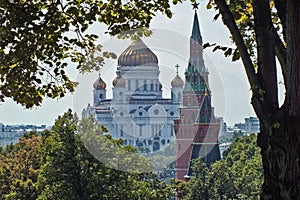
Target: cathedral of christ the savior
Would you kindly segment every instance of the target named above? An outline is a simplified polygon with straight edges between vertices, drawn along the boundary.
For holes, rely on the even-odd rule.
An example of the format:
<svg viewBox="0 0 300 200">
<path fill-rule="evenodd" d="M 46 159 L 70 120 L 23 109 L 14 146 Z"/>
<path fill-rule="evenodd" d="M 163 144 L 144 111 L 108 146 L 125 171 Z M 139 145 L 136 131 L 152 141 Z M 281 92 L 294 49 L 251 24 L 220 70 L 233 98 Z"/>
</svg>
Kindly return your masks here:
<svg viewBox="0 0 300 200">
<path fill-rule="evenodd" d="M 116 76 L 113 82 L 113 95 L 112 99 L 106 99 L 106 83 L 101 79 L 100 75 L 93 85 L 93 105 L 88 105 L 82 112 L 82 118 L 86 118 L 90 115 L 94 115 L 98 122 L 106 127 L 113 138 L 119 138 L 123 139 L 125 145 L 130 145 L 147 152 L 154 152 L 163 148 L 175 140 L 174 125 L 174 119 L 179 118 L 179 108 L 182 102 L 182 92 L 184 81 L 179 77 L 178 73 L 171 83 L 171 98 L 162 98 L 162 86 L 159 80 L 159 73 L 160 73 L 157 56 L 149 49 L 141 39 L 135 39 L 130 45 L 118 58 L 118 62 Z"/>
</svg>

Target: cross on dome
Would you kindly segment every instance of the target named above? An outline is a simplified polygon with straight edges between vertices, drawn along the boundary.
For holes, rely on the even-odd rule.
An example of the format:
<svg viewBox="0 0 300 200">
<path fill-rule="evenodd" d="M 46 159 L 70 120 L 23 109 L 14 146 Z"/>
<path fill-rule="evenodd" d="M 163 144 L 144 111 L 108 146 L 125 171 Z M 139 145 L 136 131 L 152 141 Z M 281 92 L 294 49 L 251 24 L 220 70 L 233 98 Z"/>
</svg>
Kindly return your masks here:
<svg viewBox="0 0 300 200">
<path fill-rule="evenodd" d="M 178 75 L 178 69 L 180 66 L 178 64 L 175 66 L 177 75 Z"/>
</svg>

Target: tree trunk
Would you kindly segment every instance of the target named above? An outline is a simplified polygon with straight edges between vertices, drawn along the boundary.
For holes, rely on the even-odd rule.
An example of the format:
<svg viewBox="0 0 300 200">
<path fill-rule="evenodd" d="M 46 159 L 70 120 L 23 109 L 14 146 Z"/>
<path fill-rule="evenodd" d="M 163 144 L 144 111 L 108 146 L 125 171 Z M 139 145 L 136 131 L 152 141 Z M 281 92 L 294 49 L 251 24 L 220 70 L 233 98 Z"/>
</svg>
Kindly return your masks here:
<svg viewBox="0 0 300 200">
<path fill-rule="evenodd" d="M 262 157 L 264 172 L 264 182 L 262 190 L 261 198 L 265 200 L 272 200 L 276 199 L 285 200 L 293 200 L 300 199 L 300 161 L 299 163 L 300 155 L 300 148 L 299 144 L 300 138 L 300 116 L 296 117 L 289 117 L 287 110 L 283 115 L 280 116 L 276 122 L 272 124 L 265 121 L 261 121 L 261 132 L 258 136 L 258 144 L 261 148 Z"/>
<path fill-rule="evenodd" d="M 233 14 L 225 0 L 214 0 L 221 14 L 223 22 L 228 28 L 240 53 L 248 79 L 253 92 L 252 103 L 254 109 L 260 120 L 260 133 L 258 136 L 258 144 L 261 150 L 264 172 L 264 182 L 261 197 L 262 199 L 271 200 L 277 199 L 284 200 L 291 200 L 300 199 L 300 0 L 276 0 L 275 3 L 282 24 L 285 42 L 281 41 L 271 22 L 269 1 L 263 0 L 252 1 L 254 10 L 255 28 L 255 33 L 258 56 L 258 73 L 254 70 L 254 66 L 244 40 L 234 18 Z M 279 109 L 278 106 L 276 71 L 274 60 L 274 44 L 276 55 L 279 59 L 282 68 L 286 93 L 284 105 Z M 258 92 L 255 88 L 263 90 Z"/>
<path fill-rule="evenodd" d="M 264 181 L 261 199 L 273 199 L 291 200 L 300 199 L 300 113 L 300 31 L 300 0 L 289 0 L 287 1 L 282 1 L 283 5 L 287 8 L 282 10 L 286 11 L 286 21 L 283 22 L 284 31 L 287 45 L 286 48 L 286 62 L 285 77 L 286 97 L 284 106 L 272 116 L 259 116 L 261 123 L 261 132 L 258 137 L 258 144 L 261 148 L 262 152 L 262 157 L 264 172 Z M 260 107 L 264 107 L 263 103 L 260 103 Z M 265 75 L 264 80 L 269 80 Z M 255 109 L 258 106 L 253 105 Z M 267 104 L 272 102 L 268 101 Z"/>
</svg>

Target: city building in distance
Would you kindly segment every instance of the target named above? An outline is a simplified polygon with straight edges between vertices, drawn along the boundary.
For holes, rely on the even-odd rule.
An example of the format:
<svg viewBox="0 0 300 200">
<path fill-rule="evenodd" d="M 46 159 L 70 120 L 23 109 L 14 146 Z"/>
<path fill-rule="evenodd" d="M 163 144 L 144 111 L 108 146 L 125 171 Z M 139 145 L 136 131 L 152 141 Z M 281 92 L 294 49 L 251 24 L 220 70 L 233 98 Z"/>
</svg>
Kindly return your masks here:
<svg viewBox="0 0 300 200">
<path fill-rule="evenodd" d="M 46 125 L 5 125 L 2 123 L 0 123 L 0 146 L 3 147 L 4 147 L 10 144 L 14 144 L 18 142 L 21 137 L 27 132 L 34 131 L 38 133 L 39 134 L 46 129 Z"/>
</svg>

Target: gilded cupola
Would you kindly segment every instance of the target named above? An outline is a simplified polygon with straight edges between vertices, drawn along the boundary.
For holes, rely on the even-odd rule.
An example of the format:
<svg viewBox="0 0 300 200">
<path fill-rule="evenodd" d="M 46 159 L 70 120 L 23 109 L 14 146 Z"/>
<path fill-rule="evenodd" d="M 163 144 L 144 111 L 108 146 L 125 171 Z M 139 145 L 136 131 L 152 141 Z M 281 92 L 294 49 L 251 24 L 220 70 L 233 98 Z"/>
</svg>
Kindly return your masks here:
<svg viewBox="0 0 300 200">
<path fill-rule="evenodd" d="M 149 65 L 153 65 L 153 64 L 157 65 L 158 63 L 158 59 L 156 55 L 147 47 L 141 39 L 136 39 L 138 40 L 134 40 L 130 45 L 119 57 L 118 62 L 118 66 L 134 66 Z"/>
<path fill-rule="evenodd" d="M 125 87 L 126 85 L 126 80 L 123 79 L 120 75 L 120 71 L 117 71 L 117 76 L 113 81 L 113 86 L 116 87 Z"/>
<path fill-rule="evenodd" d="M 94 82 L 93 86 L 95 90 L 105 90 L 106 88 L 106 84 L 100 76 L 100 73 L 99 76 L 95 82 Z"/>
<path fill-rule="evenodd" d="M 174 87 L 181 87 L 181 89 L 184 85 L 184 81 L 180 78 L 181 77 L 177 74 L 173 80 L 171 82 L 171 86 Z"/>
</svg>

